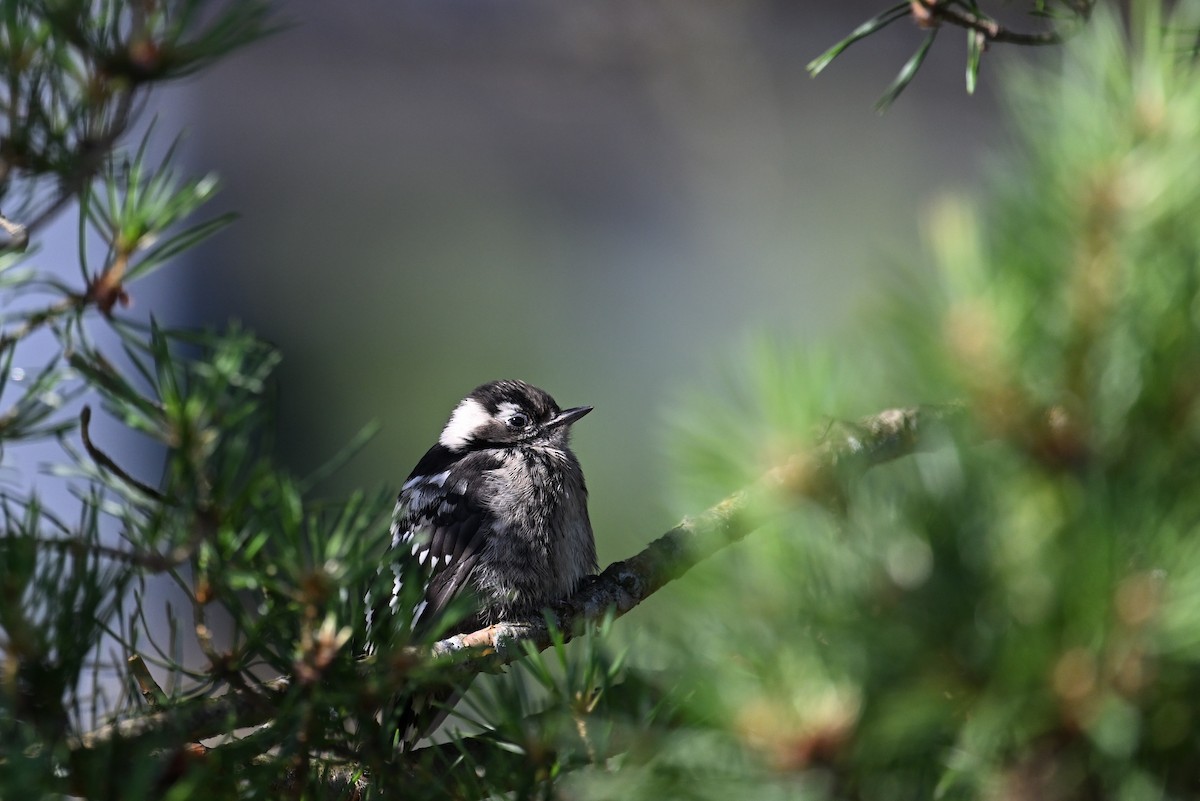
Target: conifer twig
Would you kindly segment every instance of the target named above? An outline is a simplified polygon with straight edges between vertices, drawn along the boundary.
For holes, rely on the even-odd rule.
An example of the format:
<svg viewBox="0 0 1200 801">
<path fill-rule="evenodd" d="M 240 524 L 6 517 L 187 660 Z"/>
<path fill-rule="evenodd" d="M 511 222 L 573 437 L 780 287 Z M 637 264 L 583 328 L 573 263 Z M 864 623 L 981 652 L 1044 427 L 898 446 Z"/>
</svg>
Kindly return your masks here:
<svg viewBox="0 0 1200 801">
<path fill-rule="evenodd" d="M 977 32 L 989 42 L 1004 43 L 1025 46 L 1047 46 L 1061 44 L 1071 32 L 1056 28 L 1036 32 L 1017 31 L 1003 25 L 996 20 L 982 13 L 973 12 L 965 7 L 942 0 L 913 0 L 911 14 L 920 26 L 928 28 L 945 23 Z M 1094 0 L 1081 0 L 1071 5 L 1078 22 L 1086 22 L 1095 4 Z"/>
<path fill-rule="evenodd" d="M 165 502 L 164 496 L 156 489 L 133 477 L 104 452 L 94 444 L 90 434 L 91 410 L 90 406 L 85 405 L 80 411 L 80 435 L 87 452 L 97 464 L 114 475 L 129 486 L 137 490 L 147 497 L 160 502 Z"/>
<path fill-rule="evenodd" d="M 708 557 L 743 538 L 766 521 L 756 501 L 769 493 L 825 501 L 841 482 L 872 467 L 919 451 L 928 428 L 961 415 L 961 406 L 889 409 L 855 423 L 839 426 L 811 451 L 796 455 L 764 475 L 757 483 L 736 493 L 700 515 L 686 519 L 631 558 L 611 564 L 573 596 L 542 615 L 508 621 L 436 642 L 431 649 L 406 648 L 400 653 L 406 668 L 395 671 L 396 690 L 405 682 L 407 670 L 420 661 L 454 661 L 449 679 L 498 668 L 525 655 L 527 646 L 543 651 L 557 638 L 566 640 L 612 613 L 619 617 Z M 269 721 L 272 710 L 271 697 L 281 697 L 291 685 L 287 676 L 262 683 L 252 699 L 240 690 L 114 723 L 80 736 L 76 749 L 84 751 L 102 748 L 116 742 L 153 742 L 166 736 L 174 742 L 196 741 Z M 378 671 L 384 667 L 365 659 L 364 671 Z"/>
<path fill-rule="evenodd" d="M 137 653 L 128 658 L 127 662 L 132 676 L 136 682 L 143 697 L 152 709 L 160 709 L 167 701 L 168 697 L 152 676 L 143 658 Z"/>
<path fill-rule="evenodd" d="M 28 246 L 29 234 L 26 226 L 9 219 L 0 212 L 0 231 L 7 235 L 8 240 L 0 243 L 0 252 L 14 251 L 19 252 L 24 252 Z"/>
</svg>

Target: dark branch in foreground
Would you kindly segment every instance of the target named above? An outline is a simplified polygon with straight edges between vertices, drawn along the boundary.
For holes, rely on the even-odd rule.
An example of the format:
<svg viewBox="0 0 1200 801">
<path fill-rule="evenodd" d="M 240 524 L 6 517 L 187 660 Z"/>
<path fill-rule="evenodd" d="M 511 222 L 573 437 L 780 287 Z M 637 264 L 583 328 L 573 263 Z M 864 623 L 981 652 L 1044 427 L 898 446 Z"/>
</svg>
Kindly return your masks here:
<svg viewBox="0 0 1200 801">
<path fill-rule="evenodd" d="M 941 0 L 914 0 L 911 13 L 918 24 L 924 27 L 934 27 L 942 22 L 976 32 L 989 42 L 1004 43 L 1025 46 L 1047 46 L 1061 44 L 1080 25 L 1088 20 L 1095 4 L 1094 0 L 1082 0 L 1068 5 L 1075 16 L 1076 26 L 1068 30 L 1054 28 L 1036 32 L 1017 31 L 1002 25 L 993 18 Z"/>
<path fill-rule="evenodd" d="M 961 414 L 958 407 L 890 409 L 853 424 L 838 424 L 812 451 L 797 455 L 765 474 L 757 483 L 735 494 L 698 516 L 686 519 L 630 559 L 613 563 L 570 598 L 543 616 L 503 622 L 471 633 L 451 637 L 434 644 L 431 650 L 405 650 L 394 678 L 396 690 L 402 686 L 408 669 L 420 661 L 454 661 L 460 678 L 486 670 L 494 670 L 525 655 L 527 646 L 542 650 L 552 645 L 556 637 L 566 640 L 611 613 L 622 616 L 665 585 L 721 549 L 740 540 L 767 521 L 757 499 L 780 495 L 826 502 L 837 497 L 840 484 L 874 466 L 917 452 L 930 426 Z M 233 690 L 220 697 L 186 702 L 175 707 L 115 723 L 81 736 L 75 754 L 82 757 L 87 751 L 138 741 L 194 742 L 268 721 L 292 682 L 287 676 L 261 683 L 253 693 Z M 377 673 L 385 667 L 366 661 L 363 669 Z"/>
</svg>

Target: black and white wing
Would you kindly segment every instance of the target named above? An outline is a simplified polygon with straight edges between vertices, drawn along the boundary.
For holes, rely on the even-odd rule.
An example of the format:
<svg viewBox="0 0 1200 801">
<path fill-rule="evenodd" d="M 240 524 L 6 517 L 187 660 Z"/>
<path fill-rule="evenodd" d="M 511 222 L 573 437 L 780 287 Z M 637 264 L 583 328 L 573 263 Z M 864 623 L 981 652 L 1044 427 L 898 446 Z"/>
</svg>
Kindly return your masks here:
<svg viewBox="0 0 1200 801">
<path fill-rule="evenodd" d="M 411 614 L 413 632 L 418 635 L 430 629 L 451 602 L 467 587 L 490 530 L 489 514 L 476 501 L 480 483 L 485 479 L 486 455 L 477 453 L 455 460 L 447 449 L 437 444 L 424 457 L 404 484 L 398 500 L 396 515 L 392 528 L 391 563 L 394 578 L 388 609 L 392 615 L 404 613 L 400 606 L 407 599 L 417 598 Z M 422 581 L 423 593 L 405 592 L 404 581 Z"/>
<path fill-rule="evenodd" d="M 419 637 L 430 630 L 449 604 L 468 586 L 491 527 L 489 516 L 476 500 L 489 463 L 482 453 L 455 460 L 449 451 L 438 444 L 425 455 L 401 488 L 392 529 L 390 565 L 394 578 L 390 596 L 374 606 L 368 603 L 368 631 L 373 619 L 383 622 L 383 615 L 402 614 L 401 604 L 417 599 L 411 611 L 412 635 Z M 459 691 L 448 688 L 431 693 L 417 693 L 384 709 L 383 718 L 399 732 L 401 748 L 409 748 L 440 725 L 459 696 Z M 423 586 L 420 592 L 407 592 L 403 582 L 416 580 Z M 471 618 L 458 623 L 456 630 L 470 630 Z"/>
</svg>

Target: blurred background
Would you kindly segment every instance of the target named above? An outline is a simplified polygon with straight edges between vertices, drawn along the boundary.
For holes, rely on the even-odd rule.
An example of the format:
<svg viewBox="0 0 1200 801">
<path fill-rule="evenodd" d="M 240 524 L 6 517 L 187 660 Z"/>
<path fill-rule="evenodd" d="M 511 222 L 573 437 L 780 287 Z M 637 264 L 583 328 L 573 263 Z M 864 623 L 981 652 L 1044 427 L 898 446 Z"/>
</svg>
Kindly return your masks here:
<svg viewBox="0 0 1200 801">
<path fill-rule="evenodd" d="M 947 29 L 909 91 L 882 117 L 873 106 L 924 35 L 906 20 L 850 50 L 818 79 L 809 78 L 804 65 L 887 4 L 612 0 L 565 4 L 548 0 L 417 2 L 292 0 L 279 6 L 287 28 L 165 96 L 159 123 L 188 131 L 184 151 L 197 172 L 215 170 L 225 183 L 218 203 L 243 219 L 198 250 L 185 277 L 174 269 L 154 277 L 179 304 L 173 322 L 219 326 L 235 317 L 282 349 L 279 440 L 284 458 L 301 474 L 318 466 L 372 419 L 383 431 L 327 488 L 399 486 L 463 394 L 498 376 L 522 378 L 545 388 L 563 404 L 597 407 L 574 436 L 590 485 L 602 564 L 627 556 L 690 509 L 673 497 L 664 452 L 671 409 L 739 357 L 748 337 L 763 331 L 813 343 L 846 334 L 868 297 L 889 287 L 896 269 L 918 267 L 919 215 L 938 194 L 972 185 L 1004 130 L 998 123 L 994 72 L 1022 52 L 990 53 L 977 95 L 964 91 L 965 35 Z"/>
<path fill-rule="evenodd" d="M 276 437 L 284 462 L 298 475 L 317 467 L 371 420 L 383 433 L 322 491 L 399 486 L 464 392 L 502 375 L 545 386 L 565 405 L 594 404 L 575 441 L 589 479 L 602 563 L 627 556 L 679 519 L 744 484 L 787 448 L 837 429 L 830 421 L 896 405 L 966 398 L 965 419 L 922 429 L 922 452 L 817 495 L 821 504 L 763 504 L 775 521 L 656 595 L 598 642 L 628 669 L 612 723 L 635 730 L 641 755 L 578 782 L 584 798 L 810 797 L 1189 798 L 1198 782 L 1188 760 L 1200 743 L 1191 701 L 1200 690 L 1200 564 L 1194 484 L 1200 435 L 1197 185 L 1191 178 L 1200 105 L 1195 63 L 1178 57 L 1200 28 L 1200 1 L 1164 26 L 1157 2 L 1135 4 L 1128 28 L 1101 7 L 1056 68 L 1012 75 L 1022 132 L 1012 140 L 995 94 L 998 72 L 1039 54 L 1003 49 L 987 57 L 979 95 L 965 94 L 963 32 L 946 29 L 915 83 L 883 117 L 872 106 L 927 33 L 903 22 L 851 49 L 815 82 L 804 65 L 881 8 L 849 1 L 811 10 L 751 0 L 741 4 L 478 2 L 283 4 L 284 31 L 159 99 L 159 125 L 191 132 L 183 151 L 194 171 L 224 176 L 221 204 L 244 218 L 193 255 L 187 268 L 135 284 L 136 310 L 174 326 L 246 324 L 282 350 Z M 263 667 L 303 678 L 327 578 L 351 588 L 376 567 L 355 545 L 386 526 L 386 511 L 347 538 L 286 525 L 287 492 L 253 483 L 244 538 L 214 538 L 231 564 L 219 600 L 261 597 Z M 548 753 L 523 716 L 556 709 L 591 752 L 579 705 L 596 690 L 597 653 L 580 643 L 557 664 L 575 690 L 535 664 L 479 680 L 462 702 L 496 701 L 476 717 L 528 756 Z M 74 236 L 68 219 L 46 253 L 69 266 Z M 149 633 L 179 624 L 169 609 L 136 622 Z M 147 448 L 130 473 L 152 477 L 162 454 Z M 337 620 L 362 620 L 361 608 L 339 593 Z M 125 464 L 116 424 L 97 438 Z M 1006 173 L 988 165 L 1000 149 L 1010 150 Z M 847 428 L 845 448 L 861 451 L 859 430 Z M 128 684 L 125 666 L 113 656 L 111 674 Z M 954 199 L 982 197 L 981 214 Z M 56 638 L 71 645 L 71 615 Z"/>
</svg>

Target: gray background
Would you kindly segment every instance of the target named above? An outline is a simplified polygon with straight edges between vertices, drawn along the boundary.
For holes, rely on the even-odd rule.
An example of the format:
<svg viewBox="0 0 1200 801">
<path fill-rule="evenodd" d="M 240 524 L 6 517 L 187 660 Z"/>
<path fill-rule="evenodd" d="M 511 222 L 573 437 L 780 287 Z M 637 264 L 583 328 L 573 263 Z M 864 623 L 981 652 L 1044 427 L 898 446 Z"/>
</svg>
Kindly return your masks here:
<svg viewBox="0 0 1200 801">
<path fill-rule="evenodd" d="M 279 434 L 283 457 L 300 473 L 315 467 L 372 418 L 383 423 L 382 434 L 326 490 L 401 483 L 462 395 L 486 379 L 517 376 L 547 388 L 563 405 L 593 404 L 597 411 L 578 427 L 575 441 L 588 477 L 602 563 L 616 559 L 672 524 L 684 505 L 674 498 L 663 454 L 673 407 L 698 391 L 760 330 L 804 344 L 837 340 L 888 272 L 918 264 L 921 212 L 940 192 L 969 189 L 983 172 L 984 154 L 1004 137 L 995 102 L 996 70 L 1016 52 L 989 53 L 979 94 L 964 91 L 965 34 L 946 29 L 914 85 L 884 117 L 872 106 L 924 35 L 906 20 L 850 50 L 817 80 L 806 75 L 804 64 L 887 4 L 859 2 L 553 1 L 305 2 L 280 6 L 292 26 L 169 95 L 162 122 L 190 130 L 185 153 L 196 169 L 218 171 L 226 185 L 218 205 L 241 212 L 241 221 L 198 252 L 185 273 L 167 271 L 159 281 L 183 302 L 184 321 L 217 324 L 236 316 L 283 349 Z"/>
</svg>

